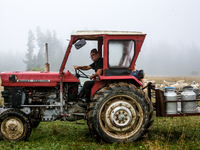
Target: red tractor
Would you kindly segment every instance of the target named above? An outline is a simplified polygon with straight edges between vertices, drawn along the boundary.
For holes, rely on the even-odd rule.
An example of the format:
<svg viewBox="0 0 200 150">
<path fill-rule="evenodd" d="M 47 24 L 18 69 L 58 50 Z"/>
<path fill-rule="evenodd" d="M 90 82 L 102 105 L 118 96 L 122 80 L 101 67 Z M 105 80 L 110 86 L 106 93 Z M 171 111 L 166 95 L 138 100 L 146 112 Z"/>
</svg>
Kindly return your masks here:
<svg viewBox="0 0 200 150">
<path fill-rule="evenodd" d="M 152 103 L 148 95 L 142 89 L 142 83 L 136 78 L 130 75 L 131 71 L 134 66 L 141 48 L 146 35 L 139 32 L 100 31 L 77 31 L 76 34 L 72 35 L 70 41 L 60 68 L 59 72 L 49 72 L 48 70 L 43 72 L 35 72 L 27 71 L 23 72 L 19 71 L 7 72 L 2 72 L 0 75 L 4 89 L 1 93 L 4 100 L 4 105 L 0 109 L 0 136 L 1 140 L 16 141 L 26 140 L 30 136 L 32 129 L 37 127 L 41 121 L 53 121 L 57 120 L 66 121 L 74 121 L 82 119 L 87 119 L 87 123 L 90 131 L 94 136 L 96 138 L 110 143 L 117 142 L 132 142 L 145 137 L 151 128 L 154 120 L 154 111 Z M 75 76 L 67 70 L 64 71 L 71 49 L 74 45 L 78 49 L 83 47 L 86 43 L 86 41 L 96 41 L 99 54 L 103 57 L 103 74 L 97 77 L 94 85 L 91 90 L 90 102 L 87 108 L 80 105 L 83 104 L 82 97 L 79 97 L 80 85 L 79 77 L 89 77 L 80 70 L 77 70 Z"/>
</svg>

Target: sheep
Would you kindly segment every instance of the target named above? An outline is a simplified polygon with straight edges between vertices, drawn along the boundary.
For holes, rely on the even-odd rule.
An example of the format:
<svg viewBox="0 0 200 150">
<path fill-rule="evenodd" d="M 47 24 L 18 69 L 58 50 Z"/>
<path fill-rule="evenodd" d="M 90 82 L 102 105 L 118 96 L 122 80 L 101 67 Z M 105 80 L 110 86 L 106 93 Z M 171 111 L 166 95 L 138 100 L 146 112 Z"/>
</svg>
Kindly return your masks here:
<svg viewBox="0 0 200 150">
<path fill-rule="evenodd" d="M 199 84 L 194 81 L 193 81 L 191 85 L 193 88 L 199 88 L 200 86 Z"/>
<path fill-rule="evenodd" d="M 176 89 L 180 90 L 181 86 L 180 83 L 176 82 L 178 83 L 176 83 L 170 86 L 173 87 Z"/>
<path fill-rule="evenodd" d="M 185 86 L 189 86 L 189 84 L 187 83 L 181 83 L 180 86 L 182 88 Z"/>
<path fill-rule="evenodd" d="M 157 88 L 160 88 L 160 84 L 155 84 L 156 89 Z"/>
<path fill-rule="evenodd" d="M 164 79 L 163 84 L 160 85 L 160 88 L 164 89 L 166 87 L 170 87 L 167 81 L 165 81 Z"/>
<path fill-rule="evenodd" d="M 183 88 L 184 86 L 188 86 L 190 84 L 186 83 L 180 83 L 178 82 L 170 86 L 173 87 L 174 87 L 174 88 L 179 90 Z"/>
<path fill-rule="evenodd" d="M 178 80 L 180 81 L 176 81 L 181 84 L 185 82 L 184 80 Z"/>
<path fill-rule="evenodd" d="M 147 79 L 143 79 L 144 83 L 147 83 Z"/>
<path fill-rule="evenodd" d="M 156 81 L 154 80 L 150 80 L 152 81 L 147 81 L 148 84 L 150 82 L 155 85 L 156 83 Z"/>
<path fill-rule="evenodd" d="M 161 89 L 165 89 L 163 88 L 168 87 L 164 84 L 161 84 L 160 87 Z"/>
<path fill-rule="evenodd" d="M 168 84 L 169 86 L 175 84 L 177 82 L 168 82 Z"/>
<path fill-rule="evenodd" d="M 165 86 L 169 86 L 169 83 L 168 82 L 164 80 L 163 83 Z"/>
<path fill-rule="evenodd" d="M 149 81 L 146 79 L 144 79 L 144 84 L 146 85 L 150 82 L 154 84 L 156 88 L 159 88 L 164 89 L 166 87 L 173 87 L 177 90 L 181 90 L 184 86 L 188 86 L 190 85 L 194 88 L 200 88 L 200 84 L 195 82 L 194 80 L 192 83 L 193 84 L 183 83 L 185 82 L 184 80 L 180 80 L 176 82 L 168 82 L 165 80 L 164 79 L 163 84 L 156 84 L 156 81 L 154 80 Z"/>
</svg>

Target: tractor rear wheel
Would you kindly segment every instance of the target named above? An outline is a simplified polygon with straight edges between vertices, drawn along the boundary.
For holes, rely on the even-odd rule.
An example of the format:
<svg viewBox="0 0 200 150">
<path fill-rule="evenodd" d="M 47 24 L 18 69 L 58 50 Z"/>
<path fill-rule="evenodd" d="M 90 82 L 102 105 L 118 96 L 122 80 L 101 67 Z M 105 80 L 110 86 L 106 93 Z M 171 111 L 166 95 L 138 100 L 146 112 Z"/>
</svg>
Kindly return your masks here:
<svg viewBox="0 0 200 150">
<path fill-rule="evenodd" d="M 27 116 L 22 112 L 21 112 L 18 110 L 11 109 L 4 112 L 0 115 L 0 137 L 2 140 L 13 141 L 18 141 L 27 140 L 31 133 L 31 123 Z"/>
<path fill-rule="evenodd" d="M 144 92 L 142 90 L 138 89 L 132 84 L 122 82 L 110 84 L 102 89 L 97 93 L 93 97 L 93 102 L 91 102 L 87 113 L 88 123 L 89 128 L 91 132 L 97 139 L 101 139 L 105 141 L 110 143 L 117 142 L 132 142 L 140 139 L 146 136 L 148 132 L 151 128 L 153 123 L 154 117 L 153 107 L 151 102 Z"/>
</svg>

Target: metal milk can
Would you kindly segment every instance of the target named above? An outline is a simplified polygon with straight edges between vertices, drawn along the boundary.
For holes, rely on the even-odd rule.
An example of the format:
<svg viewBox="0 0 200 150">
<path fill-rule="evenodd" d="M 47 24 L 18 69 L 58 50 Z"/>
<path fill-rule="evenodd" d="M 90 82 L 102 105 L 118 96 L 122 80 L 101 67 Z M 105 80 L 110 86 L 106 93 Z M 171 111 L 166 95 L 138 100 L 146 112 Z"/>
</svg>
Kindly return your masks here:
<svg viewBox="0 0 200 150">
<path fill-rule="evenodd" d="M 183 87 L 183 92 L 181 94 L 181 99 L 182 101 L 187 100 L 196 100 L 196 95 L 193 90 L 193 87 L 191 86 L 187 86 Z M 186 113 L 191 112 L 195 112 L 196 108 L 196 102 L 181 102 L 181 111 Z"/>
<path fill-rule="evenodd" d="M 199 94 L 199 88 L 193 88 L 193 90 L 196 94 L 196 100 L 199 96 L 198 97 Z M 198 105 L 198 101 L 196 101 L 196 107 Z"/>
<path fill-rule="evenodd" d="M 164 92 L 165 100 L 168 101 L 177 101 L 177 94 L 175 92 L 175 88 L 173 87 L 165 87 L 165 94 Z M 177 102 L 167 102 L 166 105 L 166 114 L 176 114 L 177 112 Z"/>
</svg>

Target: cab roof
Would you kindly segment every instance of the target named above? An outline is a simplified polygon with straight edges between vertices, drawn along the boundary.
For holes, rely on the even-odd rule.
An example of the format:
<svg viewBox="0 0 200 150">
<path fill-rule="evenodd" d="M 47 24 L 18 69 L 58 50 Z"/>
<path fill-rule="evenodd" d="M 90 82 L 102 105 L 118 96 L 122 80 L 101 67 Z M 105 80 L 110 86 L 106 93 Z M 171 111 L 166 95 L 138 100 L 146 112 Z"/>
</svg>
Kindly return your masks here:
<svg viewBox="0 0 200 150">
<path fill-rule="evenodd" d="M 129 31 L 111 31 L 95 30 L 80 30 L 78 31 L 74 34 L 70 36 L 74 37 L 78 37 L 80 39 L 82 38 L 86 40 L 96 40 L 100 37 L 104 35 L 120 36 L 133 36 L 137 35 L 141 36 L 142 35 L 147 35 L 142 33 L 143 32 Z"/>
<path fill-rule="evenodd" d="M 111 35 L 143 35 L 143 34 L 142 32 L 130 31 L 109 31 L 95 30 L 81 30 L 77 31 L 74 35 L 104 35 L 102 34 Z"/>
</svg>

